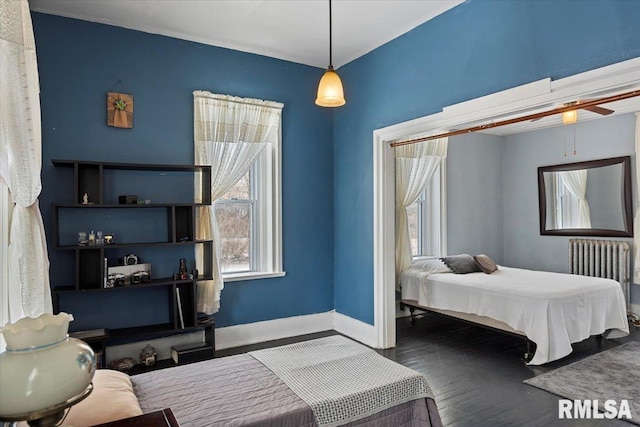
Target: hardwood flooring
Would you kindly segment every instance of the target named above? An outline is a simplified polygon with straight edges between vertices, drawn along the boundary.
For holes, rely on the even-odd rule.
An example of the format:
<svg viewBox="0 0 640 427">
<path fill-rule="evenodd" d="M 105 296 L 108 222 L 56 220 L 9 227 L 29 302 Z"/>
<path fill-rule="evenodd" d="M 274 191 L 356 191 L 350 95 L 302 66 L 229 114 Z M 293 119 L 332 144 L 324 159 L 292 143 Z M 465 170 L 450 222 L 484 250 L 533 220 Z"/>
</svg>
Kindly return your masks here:
<svg viewBox="0 0 640 427">
<path fill-rule="evenodd" d="M 433 390 L 444 426 L 474 427 L 521 426 L 615 426 L 632 427 L 629 423 L 618 420 L 558 420 L 558 396 L 522 383 L 526 379 L 576 361 L 631 340 L 640 341 L 640 329 L 631 326 L 631 336 L 616 340 L 598 339 L 594 337 L 573 345 L 574 351 L 571 355 L 543 366 L 527 366 L 522 359 L 525 349 L 524 340 L 434 314 L 425 314 L 412 327 L 408 318 L 397 319 L 397 346 L 392 349 L 377 351 L 386 357 L 424 374 Z M 336 334 L 333 330 L 321 333 L 313 334 L 233 349 L 217 351 L 215 356 L 224 356 Z"/>
</svg>

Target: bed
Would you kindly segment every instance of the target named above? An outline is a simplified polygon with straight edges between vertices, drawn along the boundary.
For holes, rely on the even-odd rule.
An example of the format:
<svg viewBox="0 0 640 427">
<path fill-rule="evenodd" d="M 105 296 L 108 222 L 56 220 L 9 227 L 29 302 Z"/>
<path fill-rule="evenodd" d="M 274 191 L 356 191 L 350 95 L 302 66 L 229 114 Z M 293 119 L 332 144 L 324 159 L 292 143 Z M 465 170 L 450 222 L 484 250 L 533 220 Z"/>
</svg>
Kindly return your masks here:
<svg viewBox="0 0 640 427">
<path fill-rule="evenodd" d="M 365 346 L 339 335 L 309 341 L 145 373 L 129 377 L 117 371 L 98 370 L 93 386 L 98 390 L 97 402 L 81 403 L 71 409 L 69 422 L 78 427 L 114 420 L 103 416 L 97 420 L 91 405 L 119 413 L 118 419 L 170 408 L 181 427 L 214 426 L 379 426 L 385 425 L 404 426 L 441 426 L 441 421 L 429 386 L 424 376 L 384 357 Z M 129 392 L 120 410 L 116 393 L 104 393 L 105 389 L 113 390 L 128 387 L 119 382 L 128 381 Z M 105 385 L 105 377 L 117 377 L 118 386 Z M 78 416 L 84 412 L 94 414 L 94 419 L 78 421 Z M 136 408 L 131 408 L 133 399 Z"/>
<path fill-rule="evenodd" d="M 579 342 L 593 335 L 606 334 L 605 338 L 619 338 L 629 334 L 624 295 L 619 284 L 615 280 L 566 274 L 513 268 L 501 266 L 489 275 L 481 271 L 467 274 L 457 274 L 439 264 L 437 259 L 427 262 L 417 263 L 400 274 L 400 282 L 402 291 L 401 303 L 409 307 L 433 311 L 525 337 L 536 344 L 536 350 L 529 364 L 539 365 L 559 359 L 572 352 L 571 343 Z"/>
</svg>

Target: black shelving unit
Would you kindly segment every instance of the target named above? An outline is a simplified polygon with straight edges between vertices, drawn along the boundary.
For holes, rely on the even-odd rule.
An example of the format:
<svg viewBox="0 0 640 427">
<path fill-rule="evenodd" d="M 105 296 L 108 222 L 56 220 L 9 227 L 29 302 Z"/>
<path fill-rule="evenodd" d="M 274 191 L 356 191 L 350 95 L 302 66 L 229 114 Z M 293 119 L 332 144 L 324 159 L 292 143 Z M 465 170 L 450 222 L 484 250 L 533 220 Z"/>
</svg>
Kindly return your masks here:
<svg viewBox="0 0 640 427">
<path fill-rule="evenodd" d="M 165 288 L 168 295 L 168 323 L 148 325 L 108 330 L 108 344 L 117 344 L 161 337 L 200 330 L 205 330 L 205 341 L 214 347 L 214 323 L 212 318 L 208 323 L 200 324 L 197 317 L 196 287 L 199 280 L 211 280 L 213 242 L 209 240 L 196 240 L 195 235 L 195 222 L 197 207 L 211 205 L 211 166 L 187 165 L 164 165 L 96 162 L 68 160 L 52 160 L 53 166 L 72 169 L 73 185 L 70 196 L 71 202 L 52 204 L 54 250 L 73 251 L 75 258 L 75 270 L 73 283 L 59 284 L 54 288 L 54 311 L 59 312 L 60 296 L 66 294 L 91 294 L 103 292 L 120 294 L 124 297 L 129 289 L 151 289 Z M 203 245 L 205 264 L 197 277 L 191 280 L 176 280 L 172 277 L 154 278 L 148 282 L 116 287 L 104 287 L 105 269 L 104 260 L 119 250 L 148 247 L 153 248 L 194 246 Z M 77 240 L 77 236 L 60 236 L 60 221 L 68 209 L 82 209 L 90 213 L 129 210 L 139 215 L 145 215 L 145 210 L 153 209 L 166 215 L 167 235 L 162 241 L 117 242 L 113 244 L 84 246 L 69 243 Z M 114 199 L 114 194 L 106 195 L 104 172 L 108 170 L 123 171 L 184 172 L 202 175 L 201 203 L 173 203 L 123 204 L 105 203 L 105 200 Z M 91 203 L 83 205 L 83 196 L 86 192 L 91 195 Z M 179 314 L 178 299 L 181 305 L 182 319 Z M 153 265 L 153 259 L 145 260 Z"/>
</svg>

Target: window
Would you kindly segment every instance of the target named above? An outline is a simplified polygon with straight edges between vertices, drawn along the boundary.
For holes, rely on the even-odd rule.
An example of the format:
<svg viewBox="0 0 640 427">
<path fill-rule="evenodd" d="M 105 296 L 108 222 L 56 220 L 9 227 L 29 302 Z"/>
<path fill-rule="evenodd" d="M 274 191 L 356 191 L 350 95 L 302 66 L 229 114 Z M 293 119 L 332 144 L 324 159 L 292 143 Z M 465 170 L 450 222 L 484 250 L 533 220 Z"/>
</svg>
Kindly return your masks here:
<svg viewBox="0 0 640 427">
<path fill-rule="evenodd" d="M 196 223 L 196 235 L 201 239 L 212 239 L 214 246 L 213 251 L 218 262 L 212 269 L 212 281 L 201 284 L 208 292 L 199 292 L 203 297 L 198 303 L 204 312 L 215 311 L 222 284 L 229 281 L 282 276 L 281 185 L 282 103 L 212 93 L 205 91 L 194 91 L 194 160 L 196 164 L 212 166 L 211 185 L 213 205 L 204 209 Z M 202 261 L 205 256 L 200 250 L 195 257 Z"/>
<path fill-rule="evenodd" d="M 282 268 L 280 218 L 279 156 L 277 147 L 268 145 L 248 172 L 224 195 L 214 203 L 215 211 L 221 242 L 221 268 L 225 282 L 257 275 L 282 275 Z"/>
<path fill-rule="evenodd" d="M 256 247 L 255 234 L 256 222 L 255 206 L 256 202 L 255 187 L 251 181 L 256 175 L 250 171 L 237 182 L 228 192 L 215 202 L 215 212 L 221 240 L 221 273 L 246 272 L 255 271 L 257 260 L 254 250 Z"/>
<path fill-rule="evenodd" d="M 426 187 L 416 202 L 407 208 L 410 240 L 413 257 L 437 257 L 446 255 L 446 176 L 446 163 L 444 159 L 434 174 L 430 183 Z"/>
<path fill-rule="evenodd" d="M 555 197 L 553 202 L 554 216 L 553 220 L 554 224 L 554 228 L 558 229 L 567 228 L 580 228 L 580 216 L 579 199 L 570 192 L 566 187 L 561 178 L 557 173 L 552 173 L 552 184 L 554 188 Z"/>
</svg>

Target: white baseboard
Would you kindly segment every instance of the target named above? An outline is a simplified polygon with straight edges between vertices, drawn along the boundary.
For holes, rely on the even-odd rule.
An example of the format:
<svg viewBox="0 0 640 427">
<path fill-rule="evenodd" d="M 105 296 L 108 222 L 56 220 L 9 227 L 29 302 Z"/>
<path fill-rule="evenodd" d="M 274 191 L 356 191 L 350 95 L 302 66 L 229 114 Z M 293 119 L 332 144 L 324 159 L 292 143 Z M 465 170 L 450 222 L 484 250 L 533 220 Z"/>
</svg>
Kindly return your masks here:
<svg viewBox="0 0 640 427">
<path fill-rule="evenodd" d="M 338 332 L 345 335 L 366 345 L 375 348 L 379 348 L 376 331 L 374 326 L 344 315 L 339 313 L 334 313 L 334 329 Z"/>
<path fill-rule="evenodd" d="M 325 331 L 334 329 L 334 311 L 329 312 L 284 318 L 226 327 L 216 328 L 215 331 L 216 349 L 223 349 L 236 347 L 301 335 Z"/>
</svg>

